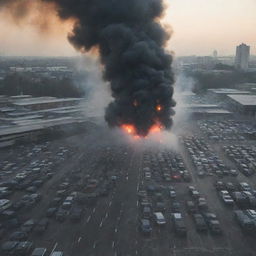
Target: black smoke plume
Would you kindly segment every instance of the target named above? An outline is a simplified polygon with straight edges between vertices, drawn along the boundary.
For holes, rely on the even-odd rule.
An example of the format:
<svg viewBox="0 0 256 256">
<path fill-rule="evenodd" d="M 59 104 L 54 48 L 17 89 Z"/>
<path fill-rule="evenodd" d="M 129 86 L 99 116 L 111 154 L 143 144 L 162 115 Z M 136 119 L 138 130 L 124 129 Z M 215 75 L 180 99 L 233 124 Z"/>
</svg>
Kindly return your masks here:
<svg viewBox="0 0 256 256">
<path fill-rule="evenodd" d="M 110 82 L 114 101 L 107 107 L 105 118 L 108 123 L 111 127 L 120 126 L 127 124 L 134 126 L 138 135 L 145 136 L 149 133 L 151 127 L 156 124 L 161 126 L 164 129 L 170 129 L 172 125 L 172 116 L 174 112 L 172 108 L 176 105 L 172 98 L 173 94 L 173 86 L 174 80 L 171 68 L 172 60 L 172 56 L 164 51 L 164 46 L 171 35 L 160 25 L 159 21 L 164 11 L 164 7 L 163 0 L 42 0 L 42 1 L 55 4 L 59 15 L 63 19 L 67 19 L 71 18 L 76 20 L 73 31 L 69 36 L 69 40 L 75 47 L 81 51 L 88 51 L 96 48 L 99 52 L 102 64 L 104 65 L 104 79 Z"/>
</svg>

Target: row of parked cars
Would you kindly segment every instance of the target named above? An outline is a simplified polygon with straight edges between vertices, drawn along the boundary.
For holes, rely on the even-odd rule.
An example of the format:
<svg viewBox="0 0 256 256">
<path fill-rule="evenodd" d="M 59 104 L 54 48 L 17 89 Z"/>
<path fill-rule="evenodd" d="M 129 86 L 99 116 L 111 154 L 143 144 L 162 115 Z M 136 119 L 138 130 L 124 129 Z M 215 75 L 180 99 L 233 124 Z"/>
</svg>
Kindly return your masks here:
<svg viewBox="0 0 256 256">
<path fill-rule="evenodd" d="M 8 241 L 3 244 L 2 245 L 1 249 L 2 256 L 10 256 L 8 255 L 17 256 L 49 256 L 64 256 L 64 254 L 62 251 L 58 251 L 56 250 L 49 253 L 47 250 L 47 248 L 34 248 L 33 242 L 27 241 Z"/>
<path fill-rule="evenodd" d="M 187 150 L 191 158 L 197 174 L 200 177 L 208 176 L 212 176 L 215 175 L 219 177 L 228 176 L 237 176 L 238 174 L 237 170 L 235 170 L 231 169 L 224 164 L 222 160 L 218 157 L 216 153 L 214 153 L 210 146 L 204 139 L 200 139 L 194 136 L 189 136 L 191 137 L 186 137 L 183 139 L 183 143 Z"/>
<path fill-rule="evenodd" d="M 223 146 L 223 149 L 227 156 L 233 161 L 234 161 L 238 168 L 245 176 L 249 176 L 253 175 L 256 171 L 256 147 L 254 146 L 235 145 L 232 145 L 228 146 Z"/>
<path fill-rule="evenodd" d="M 142 179 L 147 182 L 143 182 L 144 190 L 138 191 L 138 197 L 140 216 L 139 228 L 142 233 L 148 235 L 152 232 L 154 225 L 161 227 L 166 226 L 169 221 L 171 224 L 171 229 L 179 236 L 183 237 L 187 235 L 187 229 L 184 211 L 183 210 L 183 202 L 178 199 L 177 193 L 175 187 L 172 185 L 166 185 L 165 180 L 159 181 L 151 180 L 151 182 L 147 181 L 147 176 L 151 175 L 151 168 L 147 167 L 143 168 L 143 172 Z M 221 234 L 222 232 L 219 221 L 214 213 L 209 211 L 206 198 L 200 194 L 198 190 L 193 186 L 189 186 L 188 188 L 190 200 L 186 201 L 186 211 L 191 216 L 194 221 L 197 232 L 205 231 L 205 232 L 209 231 L 215 234 Z M 163 163 L 169 160 L 168 157 L 171 159 L 175 159 L 175 161 L 170 160 L 170 166 L 173 168 L 184 168 L 183 162 L 179 161 L 180 157 L 170 151 L 168 154 L 162 152 L 156 157 Z M 150 157 L 149 158 L 147 153 L 144 157 L 144 165 L 148 165 Z M 160 164 L 158 172 L 161 172 Z"/>
<path fill-rule="evenodd" d="M 216 120 L 202 120 L 198 122 L 200 129 L 200 130 L 212 140 L 223 141 L 236 140 L 234 141 L 241 140 L 246 140 L 246 138 L 251 136 L 251 135 L 256 133 L 256 131 L 255 127 L 251 124 L 246 123 L 242 121 L 228 120 L 222 120 L 224 121 Z"/>
<path fill-rule="evenodd" d="M 235 184 L 231 182 L 216 181 L 215 186 L 220 198 L 225 205 L 237 208 L 234 212 L 234 218 L 242 230 L 246 233 L 255 234 L 256 230 L 256 192 L 247 182 L 242 182 Z"/>
<path fill-rule="evenodd" d="M 110 191 L 114 189 L 117 181 L 117 176 L 106 173 L 97 173 L 82 175 L 82 169 L 78 168 L 67 173 L 65 177 L 59 179 L 57 184 L 53 184 L 50 188 L 51 193 L 53 193 L 47 201 L 39 191 L 28 192 L 26 188 L 21 191 L 24 195 L 20 197 L 15 197 L 16 202 L 8 199 L 0 200 L 0 206 L 3 210 L 0 214 L 3 225 L 0 225 L 0 230 L 4 229 L 3 237 L 4 241 L 1 247 L 1 251 L 0 255 L 15 255 L 38 256 L 49 255 L 45 248 L 34 248 L 34 241 L 30 237 L 41 237 L 43 240 L 45 233 L 53 222 L 57 223 L 59 222 L 63 224 L 67 219 L 71 225 L 80 221 L 84 214 L 85 208 L 89 207 L 95 204 L 98 199 L 109 195 Z M 44 204 L 39 218 L 27 218 L 26 212 L 35 206 L 39 207 Z M 43 181 L 39 188 L 49 179 L 55 174 L 50 175 L 40 170 L 44 170 L 40 168 L 36 172 Z M 62 252 L 58 251 L 50 256 L 63 256 Z M 64 157 L 65 153 L 62 148 L 60 157 Z M 31 179 L 33 172 L 28 177 L 26 176 L 25 180 Z M 13 188 L 14 193 L 19 192 L 19 189 Z M 37 168 L 35 165 L 33 168 Z"/>
<path fill-rule="evenodd" d="M 139 191 L 138 195 L 140 199 L 140 226 L 139 226 L 141 233 L 149 235 L 152 231 L 152 222 L 159 226 L 164 226 L 167 224 L 167 220 L 165 216 L 165 211 L 169 216 L 170 222 L 173 230 L 177 235 L 183 237 L 187 235 L 187 229 L 184 214 L 182 213 L 181 204 L 176 197 L 176 192 L 173 186 L 169 186 L 167 189 L 169 193 L 169 198 L 168 202 L 170 206 L 170 213 L 165 209 L 160 210 L 152 205 L 151 201 L 148 197 L 147 191 Z M 188 192 L 191 198 L 190 200 L 186 201 L 186 211 L 191 217 L 195 225 L 196 230 L 199 232 L 209 232 L 216 235 L 222 234 L 222 229 L 218 218 L 213 212 L 209 211 L 206 199 L 199 192 L 194 186 L 188 186 Z M 153 195 L 159 199 L 159 194 L 157 197 L 158 191 Z M 145 206 L 145 201 L 147 203 Z"/>
<path fill-rule="evenodd" d="M 191 176 L 185 165 L 181 155 L 172 152 L 167 150 L 162 150 L 158 154 L 151 152 L 147 152 L 144 158 L 144 165 L 147 166 L 143 168 L 145 179 L 148 180 L 153 180 L 156 182 L 182 182 L 180 181 L 191 182 Z"/>
<path fill-rule="evenodd" d="M 221 200 L 228 206 L 232 206 L 236 205 L 238 208 L 243 209 L 256 209 L 256 190 L 252 189 L 250 185 L 249 184 L 245 182 L 241 182 L 237 184 L 231 183 L 233 182 L 228 182 L 224 183 L 223 181 L 216 181 L 215 186 Z"/>
<path fill-rule="evenodd" d="M 218 235 L 222 234 L 222 229 L 219 220 L 216 215 L 216 214 L 210 211 L 207 202 L 206 198 L 202 195 L 201 194 L 198 189 L 197 189 L 193 186 L 189 186 L 188 188 L 188 192 L 191 197 L 191 199 L 186 202 L 187 213 L 191 215 L 193 219 L 196 226 L 196 230 L 199 232 L 207 232 L 208 230 L 213 234 Z"/>
<path fill-rule="evenodd" d="M 15 150 L 19 152 L 14 152 L 16 158 L 12 160 L 13 154 L 5 155 L 6 159 L 1 163 L 6 172 L 5 175 L 1 175 L 0 190 L 0 238 L 4 240 L 1 245 L 1 250 L 0 255 L 26 255 L 41 256 L 46 255 L 46 251 L 49 254 L 45 248 L 35 248 L 34 242 L 29 239 L 29 235 L 33 232 L 39 235 L 43 234 L 48 227 L 49 223 L 49 219 L 45 217 L 36 220 L 32 219 L 24 219 L 24 217 L 28 211 L 40 204 L 43 197 L 40 191 L 44 185 L 55 175 L 56 166 L 59 164 L 70 154 L 71 150 L 64 147 L 57 148 L 53 155 L 48 142 L 38 145 L 26 145 L 11 149 L 11 151 Z M 64 254 L 60 251 L 55 251 L 50 255 L 61 256 Z M 9 164 L 14 161 L 14 164 Z"/>
</svg>

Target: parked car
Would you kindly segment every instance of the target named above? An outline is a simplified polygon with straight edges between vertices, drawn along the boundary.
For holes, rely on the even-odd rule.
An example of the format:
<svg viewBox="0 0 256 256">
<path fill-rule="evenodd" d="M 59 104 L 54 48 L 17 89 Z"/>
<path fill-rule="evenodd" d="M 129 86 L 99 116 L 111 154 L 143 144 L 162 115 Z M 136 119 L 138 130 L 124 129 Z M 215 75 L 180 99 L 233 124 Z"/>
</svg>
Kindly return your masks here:
<svg viewBox="0 0 256 256">
<path fill-rule="evenodd" d="M 140 222 L 140 230 L 143 234 L 150 235 L 152 230 L 152 228 L 150 224 L 150 221 L 147 219 L 141 219 Z"/>
<path fill-rule="evenodd" d="M 12 255 L 14 252 L 16 247 L 18 246 L 19 242 L 17 241 L 7 241 L 3 243 L 1 247 L 1 252 L 2 250 L 3 255 Z"/>
<path fill-rule="evenodd" d="M 187 235 L 187 231 L 183 217 L 181 214 L 182 213 L 172 213 L 171 216 L 172 216 L 173 226 L 176 233 L 181 236 L 185 236 Z"/>
<path fill-rule="evenodd" d="M 82 215 L 82 208 L 78 207 L 73 207 L 70 212 L 70 219 L 73 221 L 79 221 L 81 219 Z"/>
<path fill-rule="evenodd" d="M 248 183 L 245 182 L 241 182 L 240 184 L 239 182 L 239 186 L 242 191 L 251 191 L 251 188 Z"/>
<path fill-rule="evenodd" d="M 12 241 L 22 241 L 26 240 L 28 236 L 26 232 L 19 231 L 15 231 L 17 232 L 13 232 L 10 236 L 9 239 Z"/>
<path fill-rule="evenodd" d="M 46 218 L 44 218 L 40 220 L 37 224 L 35 228 L 35 232 L 39 233 L 40 234 L 44 233 L 46 230 L 48 226 L 49 222 L 50 221 Z"/>
<path fill-rule="evenodd" d="M 196 207 L 195 203 L 192 201 L 188 201 L 186 202 L 186 206 L 188 213 L 192 214 L 190 213 L 196 213 L 197 210 Z"/>
<path fill-rule="evenodd" d="M 255 225 L 253 220 L 246 215 L 242 210 L 235 210 L 234 212 L 234 216 L 239 225 L 244 232 L 249 233 L 253 233 L 255 229 Z"/>
<path fill-rule="evenodd" d="M 196 226 L 196 230 L 199 232 L 206 232 L 207 230 L 207 226 L 205 221 L 202 215 L 198 213 L 199 214 L 194 214 L 192 215 Z"/>
<path fill-rule="evenodd" d="M 14 255 L 23 256 L 27 256 L 32 251 L 33 247 L 33 243 L 29 241 L 22 241 L 24 242 L 19 242 L 16 248 L 15 247 Z"/>
<path fill-rule="evenodd" d="M 157 224 L 161 226 L 165 225 L 166 223 L 166 221 L 164 215 L 160 212 L 156 212 L 154 213 L 154 217 L 156 224 Z"/>
<path fill-rule="evenodd" d="M 228 191 L 227 190 L 223 190 L 219 192 L 219 194 L 222 200 L 225 204 L 229 206 L 233 206 L 234 205 L 234 201 L 231 197 Z"/>
</svg>

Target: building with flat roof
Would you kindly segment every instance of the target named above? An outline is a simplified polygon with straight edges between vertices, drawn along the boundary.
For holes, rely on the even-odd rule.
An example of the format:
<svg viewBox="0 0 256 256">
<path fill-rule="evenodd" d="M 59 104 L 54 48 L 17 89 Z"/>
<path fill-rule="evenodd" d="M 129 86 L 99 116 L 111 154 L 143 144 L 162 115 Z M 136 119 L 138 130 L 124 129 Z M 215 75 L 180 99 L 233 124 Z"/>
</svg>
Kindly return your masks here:
<svg viewBox="0 0 256 256">
<path fill-rule="evenodd" d="M 244 114 L 256 116 L 256 95 L 228 95 L 229 100 L 235 110 L 240 112 Z"/>
<path fill-rule="evenodd" d="M 81 104 L 84 99 L 78 98 L 66 98 L 44 97 L 31 97 L 27 96 L 25 97 L 19 96 L 9 97 L 0 95 L 0 121 L 0 148 L 3 147 L 12 145 L 17 142 L 24 141 L 33 141 L 45 135 L 43 134 L 48 134 L 46 137 L 50 134 L 61 134 L 63 130 L 67 131 L 68 130 L 73 132 L 80 131 L 86 122 L 86 119 L 83 113 L 84 106 Z"/>
<path fill-rule="evenodd" d="M 79 103 L 82 99 L 80 98 L 64 98 L 46 97 L 36 97 L 32 98 L 22 99 L 12 101 L 12 105 L 17 108 L 25 108 L 31 110 L 40 110 L 52 108 L 68 106 L 74 105 Z"/>
<path fill-rule="evenodd" d="M 210 94 L 212 96 L 220 100 L 227 100 L 228 95 L 249 95 L 250 93 L 250 91 L 245 90 L 241 90 L 229 88 L 221 88 L 217 89 L 208 89 L 208 91 Z"/>
</svg>

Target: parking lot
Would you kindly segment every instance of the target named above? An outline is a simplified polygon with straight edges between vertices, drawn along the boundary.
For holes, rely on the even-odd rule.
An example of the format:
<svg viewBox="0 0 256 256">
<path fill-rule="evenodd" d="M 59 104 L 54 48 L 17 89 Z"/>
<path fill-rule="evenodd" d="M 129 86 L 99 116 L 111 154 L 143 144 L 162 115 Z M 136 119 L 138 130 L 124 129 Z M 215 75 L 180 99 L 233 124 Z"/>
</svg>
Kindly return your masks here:
<svg viewBox="0 0 256 256">
<path fill-rule="evenodd" d="M 253 256 L 255 251 L 255 228 L 252 214 L 250 215 L 252 232 L 247 232 L 234 217 L 234 210 L 240 210 L 248 216 L 246 209 L 255 209 L 254 201 L 256 186 L 255 174 L 246 177 L 228 153 L 236 153 L 230 146 L 234 145 L 239 155 L 240 151 L 249 159 L 254 148 L 239 148 L 237 141 L 221 142 L 212 143 L 204 134 L 195 136 L 180 136 L 178 151 L 163 145 L 144 146 L 140 141 L 129 143 L 125 140 L 117 139 L 117 135 L 99 127 L 97 131 L 89 131 L 85 134 L 43 143 L 20 145 L 1 152 L 1 184 L 0 188 L 1 202 L 1 255 L 31 255 L 34 248 L 45 248 L 47 256 L 53 251 L 62 251 L 65 256 L 94 255 L 206 255 L 221 255 Z M 240 182 L 248 183 L 251 196 L 242 189 Z M 241 205 L 236 197 L 244 197 Z M 220 188 L 216 185 L 218 181 L 224 182 Z M 161 213 L 164 218 L 163 222 L 156 213 Z M 234 203 L 228 203 L 228 194 Z"/>
</svg>

